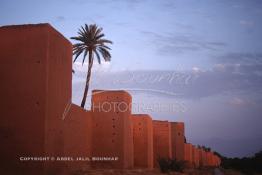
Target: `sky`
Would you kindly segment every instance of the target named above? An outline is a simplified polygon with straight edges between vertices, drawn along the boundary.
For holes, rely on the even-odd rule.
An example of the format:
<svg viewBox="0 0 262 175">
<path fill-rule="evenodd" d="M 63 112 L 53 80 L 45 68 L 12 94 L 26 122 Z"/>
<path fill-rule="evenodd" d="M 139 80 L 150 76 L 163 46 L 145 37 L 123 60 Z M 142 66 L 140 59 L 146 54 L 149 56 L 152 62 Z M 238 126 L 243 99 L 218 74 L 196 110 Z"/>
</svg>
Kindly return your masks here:
<svg viewBox="0 0 262 175">
<path fill-rule="evenodd" d="M 77 35 L 78 28 L 82 25 L 95 23 L 102 27 L 107 39 L 111 39 L 114 43 L 111 47 L 112 60 L 110 63 L 94 64 L 92 72 L 91 89 L 123 89 L 132 94 L 134 108 L 132 113 L 149 113 L 154 119 L 185 122 L 187 141 L 196 144 L 209 146 L 223 155 L 231 157 L 237 157 L 250 156 L 262 149 L 262 95 L 261 91 L 262 83 L 262 1 L 258 0 L 55 0 L 47 0 L 43 1 L 35 0 L 0 0 L 0 25 L 6 25 L 36 23 L 49 23 L 73 43 L 69 38 Z M 82 97 L 87 69 L 87 65 L 82 66 L 79 61 L 74 64 L 75 74 L 73 74 L 73 102 L 79 105 Z M 142 104 L 146 106 L 162 104 L 160 110 L 139 108 Z"/>
</svg>

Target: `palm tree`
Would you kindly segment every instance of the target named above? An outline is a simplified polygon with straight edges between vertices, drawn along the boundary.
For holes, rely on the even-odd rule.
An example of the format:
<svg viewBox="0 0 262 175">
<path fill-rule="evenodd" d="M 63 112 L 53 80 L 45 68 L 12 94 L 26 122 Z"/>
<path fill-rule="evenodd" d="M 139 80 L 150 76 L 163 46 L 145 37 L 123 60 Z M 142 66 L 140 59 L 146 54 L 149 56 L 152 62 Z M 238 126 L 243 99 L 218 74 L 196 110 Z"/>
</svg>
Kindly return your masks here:
<svg viewBox="0 0 262 175">
<path fill-rule="evenodd" d="M 95 55 L 97 59 L 99 64 L 101 64 L 101 55 L 105 62 L 106 61 L 110 61 L 111 59 L 111 55 L 109 51 L 110 50 L 112 50 L 105 44 L 113 44 L 112 41 L 103 38 L 105 36 L 102 32 L 103 29 L 94 24 L 89 25 L 85 24 L 85 27 L 81 26 L 81 27 L 78 32 L 78 36 L 70 38 L 79 42 L 73 45 L 73 55 L 75 55 L 73 62 L 75 62 L 79 56 L 83 53 L 83 57 L 82 64 L 82 66 L 84 62 L 87 55 L 88 53 L 88 72 L 87 74 L 85 88 L 82 101 L 81 103 L 81 107 L 84 108 L 87 96 L 91 74 L 91 70 L 93 65 L 94 55 Z"/>
</svg>

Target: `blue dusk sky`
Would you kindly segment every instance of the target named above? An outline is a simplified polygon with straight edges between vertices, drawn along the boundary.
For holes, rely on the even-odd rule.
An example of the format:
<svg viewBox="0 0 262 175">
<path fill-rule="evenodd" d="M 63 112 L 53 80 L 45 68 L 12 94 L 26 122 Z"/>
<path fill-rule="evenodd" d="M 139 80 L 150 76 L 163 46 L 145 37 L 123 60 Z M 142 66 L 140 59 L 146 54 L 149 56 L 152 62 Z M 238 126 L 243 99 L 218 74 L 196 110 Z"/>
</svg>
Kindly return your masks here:
<svg viewBox="0 0 262 175">
<path fill-rule="evenodd" d="M 91 83 L 91 89 L 126 89 L 132 94 L 134 106 L 139 105 L 164 104 L 163 110 L 149 110 L 133 109 L 133 113 L 148 113 L 156 120 L 185 121 L 187 141 L 195 144 L 206 145 L 226 156 L 233 157 L 249 156 L 262 149 L 262 52 L 262 1 L 258 0 L 45 0 L 41 1 L 35 0 L 0 0 L 0 25 L 6 25 L 36 23 L 49 23 L 67 38 L 75 36 L 80 25 L 95 23 L 102 27 L 106 37 L 114 42 L 112 46 L 112 61 L 101 65 L 95 64 L 93 68 L 93 75 Z M 86 64 L 81 67 L 80 60 L 73 66 L 76 72 L 73 76 L 73 102 L 79 104 L 82 97 L 87 68 Z M 166 109 L 169 105 L 174 105 L 175 110 Z"/>
</svg>

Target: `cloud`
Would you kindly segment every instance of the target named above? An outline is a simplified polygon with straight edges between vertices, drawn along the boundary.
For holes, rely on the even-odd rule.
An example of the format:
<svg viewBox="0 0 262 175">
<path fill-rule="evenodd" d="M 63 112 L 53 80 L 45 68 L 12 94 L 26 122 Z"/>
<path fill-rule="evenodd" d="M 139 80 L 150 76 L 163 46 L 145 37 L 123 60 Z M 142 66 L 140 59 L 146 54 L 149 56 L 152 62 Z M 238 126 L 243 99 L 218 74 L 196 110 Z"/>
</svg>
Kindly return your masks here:
<svg viewBox="0 0 262 175">
<path fill-rule="evenodd" d="M 193 67 L 192 70 L 193 72 L 197 73 L 201 72 L 201 69 L 197 67 Z"/>
<path fill-rule="evenodd" d="M 235 97 L 229 101 L 229 103 L 230 105 L 242 107 L 248 105 L 252 103 L 248 101 L 238 97 Z"/>
<path fill-rule="evenodd" d="M 256 81 L 260 81 L 260 80 L 262 76 L 262 53 L 227 53 L 227 54 L 220 56 L 214 58 L 213 60 L 215 64 L 214 68 L 216 71 L 225 72 L 231 72 L 235 74 L 240 74 L 248 80 L 256 79 Z"/>
<path fill-rule="evenodd" d="M 217 51 L 225 47 L 227 43 L 216 41 L 206 41 L 202 38 L 199 38 L 195 36 L 187 34 L 169 34 L 163 35 L 165 34 L 160 34 L 148 31 L 141 31 L 142 35 L 144 35 L 148 37 L 151 43 L 152 43 L 156 46 L 159 53 L 161 54 L 165 54 L 184 53 L 190 51 L 194 51 L 192 52 L 199 51 Z"/>
<path fill-rule="evenodd" d="M 84 0 L 69 0 L 71 3 L 83 5 L 82 4 L 88 3 L 88 1 Z"/>
<path fill-rule="evenodd" d="M 56 21 L 61 22 L 65 21 L 66 18 L 63 16 L 57 16 L 56 19 Z"/>
<path fill-rule="evenodd" d="M 229 53 L 226 53 L 226 54 L 214 57 L 213 61 L 216 63 L 231 64 L 240 64 L 253 65 L 262 64 L 262 53 L 258 52 L 258 53 L 238 52 L 233 52 Z"/>
<path fill-rule="evenodd" d="M 110 62 L 106 62 L 103 60 L 101 60 L 101 64 L 99 64 L 99 63 L 95 61 L 93 64 L 92 71 L 95 72 L 107 72 L 111 71 L 111 64 Z M 77 61 L 73 64 L 73 68 L 76 72 L 82 74 L 80 73 L 85 73 L 87 72 L 88 64 L 86 60 L 82 66 L 82 63 L 78 61 Z"/>
<path fill-rule="evenodd" d="M 259 94 L 261 91 L 260 87 L 262 87 L 262 76 L 258 72 L 262 70 L 262 66 L 252 65 L 245 65 L 219 64 L 214 66 L 214 68 L 210 70 L 202 70 L 198 67 L 193 67 L 191 71 L 161 71 L 157 70 L 145 71 L 110 71 L 110 67 L 104 71 L 94 71 L 92 79 L 93 83 L 91 85 L 92 88 L 112 89 L 144 89 L 143 93 L 152 94 L 152 88 L 156 91 L 177 94 L 176 98 L 191 99 L 199 99 L 212 96 L 230 94 L 234 95 L 239 93 L 250 94 Z M 85 81 L 85 71 L 79 73 L 76 68 L 76 75 L 79 80 Z M 163 93 L 156 95 L 168 96 Z"/>
<path fill-rule="evenodd" d="M 249 27 L 253 27 L 255 25 L 254 21 L 248 20 L 240 20 L 239 23 L 240 25 Z"/>
</svg>

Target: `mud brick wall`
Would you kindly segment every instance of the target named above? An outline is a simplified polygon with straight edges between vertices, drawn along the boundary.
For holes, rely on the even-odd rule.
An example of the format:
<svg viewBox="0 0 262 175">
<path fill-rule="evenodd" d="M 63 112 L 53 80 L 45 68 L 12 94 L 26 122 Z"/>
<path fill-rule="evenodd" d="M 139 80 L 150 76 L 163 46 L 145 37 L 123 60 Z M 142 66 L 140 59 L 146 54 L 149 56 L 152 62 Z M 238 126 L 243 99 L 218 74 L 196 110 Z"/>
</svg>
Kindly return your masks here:
<svg viewBox="0 0 262 175">
<path fill-rule="evenodd" d="M 213 156 L 212 152 L 208 152 L 206 153 L 207 161 L 207 166 L 211 167 L 212 165 L 213 167 L 213 162 L 212 158 Z"/>
<path fill-rule="evenodd" d="M 61 119 L 67 104 L 71 103 L 71 93 L 72 47 L 69 41 L 48 24 L 40 24 L 38 25 L 26 25 L 8 26 L 0 27 L 0 67 L 0 78 L 3 82 L 0 87 L 1 120 L 0 125 L 1 133 L 0 138 L 1 140 L 0 153 L 3 156 L 1 164 L 5 166 L 6 172 L 18 170 L 27 174 L 34 173 L 35 171 L 40 172 L 44 169 L 53 171 L 57 174 L 60 170 L 54 162 L 53 165 L 45 164 L 45 169 L 43 163 L 21 163 L 17 157 L 22 156 L 63 155 L 63 124 Z"/>
<path fill-rule="evenodd" d="M 199 167 L 199 149 L 195 146 L 193 146 L 192 156 L 194 167 L 197 168 Z"/>
<path fill-rule="evenodd" d="M 184 123 L 182 122 L 170 122 L 171 126 L 171 134 L 172 152 L 172 158 L 174 158 L 178 160 L 185 160 L 184 155 Z"/>
<path fill-rule="evenodd" d="M 207 155 L 206 151 L 205 151 L 202 149 L 200 149 L 199 155 L 199 159 L 200 161 L 199 162 L 201 167 L 207 166 Z"/>
<path fill-rule="evenodd" d="M 197 153 L 196 149 L 193 149 L 191 144 L 184 144 L 184 123 L 152 120 L 149 115 L 131 115 L 132 96 L 125 91 L 113 91 L 93 90 L 91 111 L 87 111 L 71 103 L 72 93 L 72 44 L 49 24 L 39 24 L 35 25 L 21 25 L 0 27 L 0 78 L 2 82 L 0 88 L 0 104 L 1 108 L 0 129 L 0 151 L 1 159 L 0 163 L 4 169 L 3 174 L 65 174 L 65 167 L 78 168 L 82 163 L 76 164 L 69 162 L 20 162 L 19 157 L 27 157 L 52 156 L 56 157 L 71 156 L 75 157 L 116 158 L 116 161 L 100 161 L 92 160 L 91 166 L 95 168 L 127 168 L 140 167 L 151 168 L 157 165 L 157 158 L 176 158 L 180 160 L 186 160 L 197 165 L 198 159 L 201 166 L 217 166 L 222 161 L 212 153 L 201 150 Z"/>
<path fill-rule="evenodd" d="M 82 168 L 86 168 L 90 167 L 90 162 L 85 158 L 91 158 L 92 135 L 92 113 L 89 111 L 87 111 L 80 107 L 74 104 L 73 103 L 70 107 L 69 105 L 69 110 L 67 114 L 64 119 L 64 156 L 68 157 L 72 157 L 75 161 L 66 161 L 66 166 L 68 169 L 68 171 L 72 171 L 77 170 Z M 77 161 L 77 158 L 81 158 L 80 157 L 86 160 L 88 161 Z"/>
<path fill-rule="evenodd" d="M 185 161 L 187 161 L 187 165 L 188 167 L 192 167 L 193 166 L 193 162 L 192 155 L 193 157 L 192 153 L 193 155 L 192 150 L 192 144 L 188 143 L 186 143 L 184 144 L 185 150 Z"/>
<path fill-rule="evenodd" d="M 134 148 L 134 167 L 137 168 L 145 168 L 152 169 L 153 167 L 153 125 L 152 120 L 150 116 L 146 114 L 133 114 L 132 116 L 133 124 L 133 128 Z"/>
<path fill-rule="evenodd" d="M 132 99 L 129 93 L 122 91 L 112 91 L 94 90 L 92 93 L 92 105 L 91 109 L 92 113 L 92 131 L 93 135 L 92 140 L 92 157 L 118 157 L 118 161 L 102 161 L 92 162 L 92 165 L 95 169 L 96 167 L 103 168 L 133 168 L 133 132 L 131 112 L 131 105 Z"/>
<path fill-rule="evenodd" d="M 167 121 L 163 121 L 153 120 L 153 141 L 154 159 L 154 165 L 155 167 L 158 166 L 157 160 L 159 159 L 157 158 L 171 158 L 172 156 L 171 136 L 171 126 L 169 122 Z"/>
</svg>

